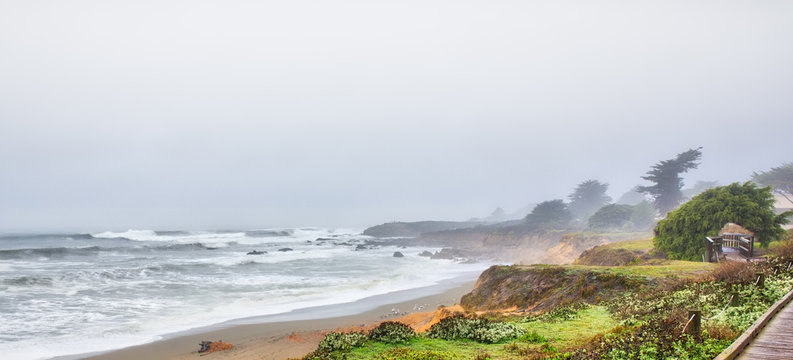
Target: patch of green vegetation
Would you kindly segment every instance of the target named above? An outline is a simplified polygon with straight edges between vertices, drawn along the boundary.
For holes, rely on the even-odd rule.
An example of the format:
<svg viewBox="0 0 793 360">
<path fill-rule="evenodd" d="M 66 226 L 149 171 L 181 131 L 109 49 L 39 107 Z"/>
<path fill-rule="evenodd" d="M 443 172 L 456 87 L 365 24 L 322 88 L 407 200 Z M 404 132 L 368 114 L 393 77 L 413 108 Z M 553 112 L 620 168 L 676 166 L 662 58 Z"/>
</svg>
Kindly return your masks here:
<svg viewBox="0 0 793 360">
<path fill-rule="evenodd" d="M 570 270 L 587 270 L 597 272 L 611 273 L 626 276 L 658 278 L 677 277 L 690 277 L 698 275 L 714 269 L 717 265 L 712 263 L 684 261 L 674 260 L 651 260 L 640 265 L 634 265 L 610 267 L 606 266 L 578 265 L 564 265 Z"/>
<path fill-rule="evenodd" d="M 562 235 L 561 239 L 580 238 L 604 238 L 613 243 L 623 242 L 644 239 L 653 234 L 649 232 L 629 232 L 615 231 L 617 232 L 609 231 L 580 231 L 578 232 L 569 232 Z"/>
<path fill-rule="evenodd" d="M 602 289 L 610 278 L 616 282 L 634 278 L 671 278 L 664 281 L 645 281 L 645 285 L 620 287 L 619 296 L 589 304 L 583 302 L 563 303 L 543 314 L 522 318 L 505 315 L 476 318 L 460 316 L 446 324 L 443 332 L 453 335 L 434 337 L 425 332 L 398 344 L 374 340 L 372 334 L 366 339 L 361 339 L 362 334 L 347 336 L 332 335 L 323 347 L 304 359 L 379 359 L 450 360 L 463 359 L 486 360 L 551 359 L 579 360 L 590 359 L 711 359 L 728 346 L 776 301 L 793 288 L 793 270 L 785 269 L 793 255 L 778 256 L 759 264 L 740 262 L 723 263 L 706 277 L 687 278 L 718 266 L 713 264 L 681 261 L 651 260 L 651 265 L 641 265 L 614 267 L 584 266 L 540 266 L 491 268 L 494 272 L 521 273 L 528 270 L 558 277 L 573 274 L 584 282 L 575 286 L 579 287 L 596 281 Z M 681 333 L 689 316 L 688 309 L 698 309 L 702 315 L 702 332 L 695 336 Z M 508 337 L 478 338 L 477 331 L 491 331 L 495 334 L 510 333 Z M 765 287 L 756 286 L 754 275 L 757 271 L 766 274 Z M 389 328 L 387 334 L 395 331 Z"/>
<path fill-rule="evenodd" d="M 426 336 L 431 338 L 435 338 L 449 340 L 464 339 L 468 339 L 483 343 L 499 343 L 503 341 L 520 337 L 525 334 L 524 329 L 511 323 L 496 321 L 492 321 L 485 318 L 473 318 L 458 314 L 441 320 L 427 331 Z"/>
<path fill-rule="evenodd" d="M 632 240 L 619 241 L 608 244 L 603 246 L 607 248 L 614 249 L 622 249 L 632 251 L 649 251 L 653 249 L 653 238 L 648 238 L 644 239 Z"/>
<path fill-rule="evenodd" d="M 422 354 L 429 356 L 441 356 L 437 359 L 474 359 L 479 352 L 487 352 L 494 355 L 492 356 L 506 355 L 502 344 L 483 344 L 468 340 L 449 340 L 435 339 L 424 337 L 417 337 L 402 345 L 395 345 L 378 342 L 368 342 L 364 346 L 356 348 L 347 354 L 347 359 L 354 360 L 388 359 L 388 357 L 380 357 L 384 355 L 391 356 L 398 353 L 404 356 L 416 356 L 416 358 L 421 358 Z M 395 349 L 409 349 L 410 353 L 400 350 Z"/>
<path fill-rule="evenodd" d="M 606 332 L 617 326 L 619 322 L 612 317 L 608 309 L 604 306 L 589 306 L 584 309 L 579 311 L 572 317 L 567 317 L 567 320 L 557 321 L 533 321 L 522 324 L 529 333 L 536 333 L 547 339 L 548 343 L 558 348 L 565 348 L 580 343 L 582 339 L 589 338 L 598 334 Z"/>
<path fill-rule="evenodd" d="M 399 322 L 391 321 L 381 322 L 381 324 L 369 332 L 369 339 L 375 341 L 394 344 L 407 342 L 408 341 L 415 336 L 415 332 L 409 326 Z"/>
<path fill-rule="evenodd" d="M 778 249 L 782 247 L 786 244 L 788 240 L 787 239 L 785 240 L 779 240 L 771 241 L 768 245 L 768 249 L 772 251 Z"/>
<path fill-rule="evenodd" d="M 525 335 L 507 344 L 488 344 L 465 339 L 447 340 L 420 336 L 401 344 L 392 344 L 374 341 L 368 341 L 362 346 L 351 349 L 346 355 L 346 359 L 353 360 L 394 359 L 486 359 L 523 359 L 526 350 L 550 354 L 554 353 L 559 349 L 568 347 L 584 339 L 606 332 L 619 323 L 609 315 L 608 308 L 601 306 L 587 306 L 570 316 L 565 316 L 563 320 L 548 322 L 537 321 L 516 323 L 510 322 L 504 324 L 525 329 Z"/>
<path fill-rule="evenodd" d="M 608 306 L 613 315 L 622 321 L 619 326 L 604 336 L 591 340 L 588 345 L 569 356 L 573 359 L 588 359 L 592 358 L 613 359 L 641 358 L 654 359 L 678 358 L 693 359 L 712 359 L 724 349 L 743 331 L 747 328 L 773 303 L 790 290 L 793 282 L 788 275 L 772 275 L 762 289 L 750 283 L 731 286 L 723 282 L 688 283 L 675 288 L 652 292 L 648 291 L 626 294 L 609 302 Z M 688 316 L 687 309 L 701 310 L 703 331 L 698 340 L 680 334 Z M 732 292 L 737 292 L 740 300 L 732 303 Z M 732 305 L 721 311 L 728 302 Z"/>
</svg>

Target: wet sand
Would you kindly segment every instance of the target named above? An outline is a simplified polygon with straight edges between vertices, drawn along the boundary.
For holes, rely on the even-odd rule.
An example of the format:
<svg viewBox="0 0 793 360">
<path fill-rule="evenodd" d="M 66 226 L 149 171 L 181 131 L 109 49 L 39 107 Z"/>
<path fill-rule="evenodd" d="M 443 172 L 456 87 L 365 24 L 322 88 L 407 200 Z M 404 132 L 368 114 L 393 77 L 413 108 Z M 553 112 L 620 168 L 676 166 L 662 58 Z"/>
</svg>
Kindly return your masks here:
<svg viewBox="0 0 793 360">
<path fill-rule="evenodd" d="M 402 291 L 370 297 L 354 302 L 299 310 L 283 314 L 237 320 L 212 326 L 166 336 L 160 341 L 99 354 L 87 354 L 57 358 L 62 359 L 122 360 L 157 359 L 278 359 L 299 358 L 313 350 L 328 331 L 361 327 L 370 327 L 380 322 L 413 313 L 435 311 L 440 305 L 449 306 L 458 303 L 461 297 L 473 288 L 477 274 L 473 273 L 435 286 Z M 234 345 L 234 349 L 202 355 L 197 353 L 200 341 L 225 341 Z"/>
</svg>

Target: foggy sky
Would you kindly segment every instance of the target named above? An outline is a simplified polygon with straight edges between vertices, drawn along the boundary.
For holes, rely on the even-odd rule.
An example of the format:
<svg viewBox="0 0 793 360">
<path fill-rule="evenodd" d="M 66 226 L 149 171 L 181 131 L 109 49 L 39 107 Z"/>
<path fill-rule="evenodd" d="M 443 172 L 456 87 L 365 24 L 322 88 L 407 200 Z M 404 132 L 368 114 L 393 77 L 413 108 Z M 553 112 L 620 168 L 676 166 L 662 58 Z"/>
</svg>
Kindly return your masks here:
<svg viewBox="0 0 793 360">
<path fill-rule="evenodd" d="M 792 160 L 793 70 L 793 1 L 198 1 L 1 1 L 0 7 L 0 232 L 57 229 L 79 230 L 263 228 L 289 226 L 364 226 L 392 220 L 459 219 L 488 215 L 498 205 L 510 212 L 534 202 L 566 197 L 576 184 L 591 178 L 611 184 L 609 194 L 615 198 L 637 184 L 654 163 L 691 148 L 703 146 L 702 165 L 685 176 L 687 186 L 699 180 L 746 181 L 751 174 Z"/>
</svg>

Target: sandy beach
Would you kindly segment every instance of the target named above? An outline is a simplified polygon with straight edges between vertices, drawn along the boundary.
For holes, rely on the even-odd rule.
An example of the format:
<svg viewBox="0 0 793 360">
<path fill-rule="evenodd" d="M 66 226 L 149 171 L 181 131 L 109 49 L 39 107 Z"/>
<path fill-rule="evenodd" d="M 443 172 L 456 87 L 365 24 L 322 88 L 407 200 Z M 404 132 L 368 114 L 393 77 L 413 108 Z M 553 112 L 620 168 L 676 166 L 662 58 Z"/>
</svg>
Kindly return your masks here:
<svg viewBox="0 0 793 360">
<path fill-rule="evenodd" d="M 162 359 L 279 359 L 299 358 L 314 349 L 328 331 L 371 327 L 382 321 L 402 318 L 419 317 L 428 318 L 440 306 L 450 306 L 459 302 L 461 296 L 473 289 L 477 274 L 472 273 L 434 286 L 407 290 L 374 296 L 350 303 L 304 309 L 283 314 L 237 320 L 212 326 L 169 335 L 158 341 L 99 354 L 87 354 L 55 358 L 60 360 L 71 359 L 114 360 Z M 234 349 L 203 355 L 198 353 L 200 341 L 225 341 L 234 345 Z"/>
</svg>

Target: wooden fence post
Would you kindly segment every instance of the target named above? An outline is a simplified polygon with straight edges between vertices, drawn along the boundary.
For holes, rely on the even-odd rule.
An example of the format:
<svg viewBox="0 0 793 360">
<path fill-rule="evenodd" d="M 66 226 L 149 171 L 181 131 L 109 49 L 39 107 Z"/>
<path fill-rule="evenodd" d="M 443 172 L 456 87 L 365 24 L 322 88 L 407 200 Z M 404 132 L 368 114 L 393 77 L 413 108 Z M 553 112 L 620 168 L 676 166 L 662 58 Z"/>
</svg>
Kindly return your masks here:
<svg viewBox="0 0 793 360">
<path fill-rule="evenodd" d="M 685 333 L 690 335 L 699 342 L 701 339 L 701 310 L 689 310 L 689 317 L 690 321 L 686 329 Z"/>
<path fill-rule="evenodd" d="M 705 241 L 706 249 L 706 262 L 712 262 L 713 250 L 713 245 L 710 239 L 706 237 Z"/>
<path fill-rule="evenodd" d="M 760 288 L 764 288 L 764 285 L 765 277 L 764 273 L 756 273 L 756 279 L 755 286 L 759 287 Z"/>
</svg>

